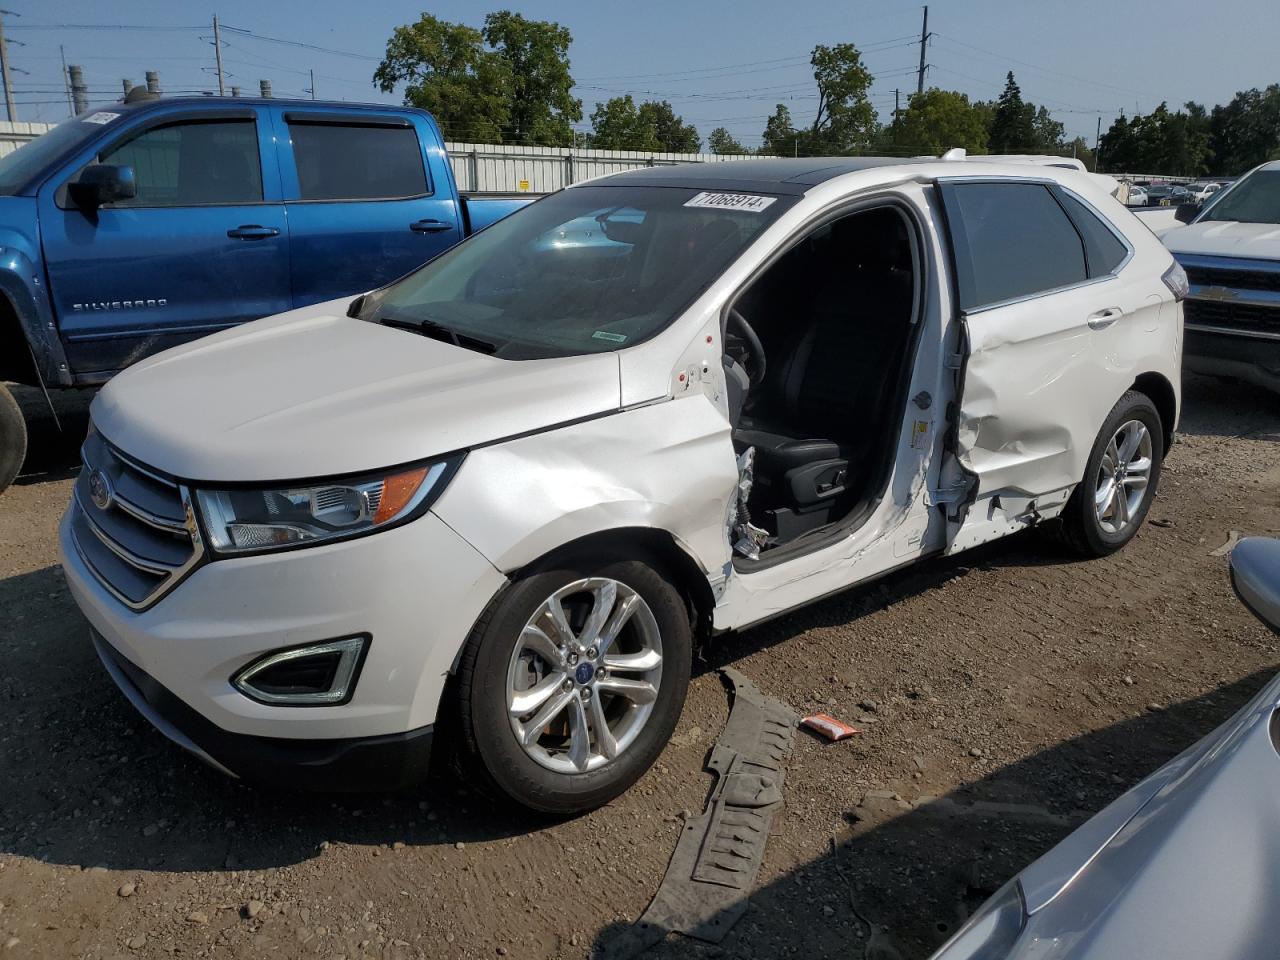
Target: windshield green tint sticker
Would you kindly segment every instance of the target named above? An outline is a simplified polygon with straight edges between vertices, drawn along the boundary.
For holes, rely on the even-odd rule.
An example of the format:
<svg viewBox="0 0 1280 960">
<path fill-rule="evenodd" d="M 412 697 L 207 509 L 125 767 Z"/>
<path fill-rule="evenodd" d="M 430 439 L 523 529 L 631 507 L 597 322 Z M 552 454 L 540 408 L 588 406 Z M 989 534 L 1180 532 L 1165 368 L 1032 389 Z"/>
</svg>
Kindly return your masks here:
<svg viewBox="0 0 1280 960">
<path fill-rule="evenodd" d="M 700 192 L 683 205 L 686 207 L 711 208 L 742 211 L 757 213 L 761 212 L 774 202 L 777 198 L 757 195 L 711 192 Z"/>
<path fill-rule="evenodd" d="M 628 339 L 626 335 L 606 331 L 598 330 L 592 334 L 592 339 L 599 339 L 617 343 L 623 343 Z"/>
<path fill-rule="evenodd" d="M 84 118 L 83 122 L 101 125 L 105 125 L 118 118 L 120 114 L 112 112 L 96 112 Z"/>
</svg>

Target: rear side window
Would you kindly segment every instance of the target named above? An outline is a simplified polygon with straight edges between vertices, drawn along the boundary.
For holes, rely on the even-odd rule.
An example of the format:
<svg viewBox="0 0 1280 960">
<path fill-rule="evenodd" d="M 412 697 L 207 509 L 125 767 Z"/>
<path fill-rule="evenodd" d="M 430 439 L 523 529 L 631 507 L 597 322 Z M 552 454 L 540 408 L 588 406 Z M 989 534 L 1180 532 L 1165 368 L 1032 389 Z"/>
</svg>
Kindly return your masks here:
<svg viewBox="0 0 1280 960">
<path fill-rule="evenodd" d="M 1128 255 L 1128 248 L 1100 218 L 1083 203 L 1064 191 L 1056 191 L 1057 196 L 1071 217 L 1084 241 L 1089 278 L 1104 276 L 1115 272 Z"/>
<path fill-rule="evenodd" d="M 1084 244 L 1071 221 L 1045 185 L 1036 183 L 995 183 L 974 182 L 942 185 L 954 248 L 961 306 L 965 311 L 1039 294 L 1087 280 Z"/>
<path fill-rule="evenodd" d="M 255 123 L 252 119 L 180 122 L 152 128 L 131 139 L 108 148 L 99 156 L 102 163 L 133 167 L 136 181 L 136 197 L 115 202 L 113 206 L 156 207 L 260 202 L 263 198 L 261 167 Z"/>
<path fill-rule="evenodd" d="M 301 200 L 346 200 L 404 198 L 425 195 L 428 191 L 417 132 L 410 126 L 365 126 L 329 123 L 309 123 L 290 120 L 289 125 Z"/>
</svg>

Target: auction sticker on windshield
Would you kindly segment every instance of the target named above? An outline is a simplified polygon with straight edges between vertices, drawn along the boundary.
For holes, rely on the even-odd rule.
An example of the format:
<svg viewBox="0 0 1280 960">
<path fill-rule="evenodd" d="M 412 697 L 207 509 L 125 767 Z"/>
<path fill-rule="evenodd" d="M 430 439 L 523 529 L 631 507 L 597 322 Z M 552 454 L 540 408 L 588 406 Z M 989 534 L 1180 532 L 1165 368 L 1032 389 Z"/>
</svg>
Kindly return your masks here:
<svg viewBox="0 0 1280 960">
<path fill-rule="evenodd" d="M 109 123 L 118 118 L 121 114 L 110 112 L 97 112 L 84 118 L 83 122 L 101 125 Z"/>
<path fill-rule="evenodd" d="M 712 192 L 700 192 L 684 204 L 685 207 L 699 207 L 738 210 L 756 213 L 761 212 L 774 202 L 777 198 L 756 195 Z"/>
</svg>

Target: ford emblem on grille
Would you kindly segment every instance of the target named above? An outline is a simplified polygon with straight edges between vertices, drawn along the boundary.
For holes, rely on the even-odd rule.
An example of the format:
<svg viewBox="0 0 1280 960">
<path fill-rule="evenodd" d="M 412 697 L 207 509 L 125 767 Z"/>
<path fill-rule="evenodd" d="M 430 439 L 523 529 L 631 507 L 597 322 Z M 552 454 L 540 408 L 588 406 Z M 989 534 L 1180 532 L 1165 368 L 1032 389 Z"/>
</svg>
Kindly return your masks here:
<svg viewBox="0 0 1280 960">
<path fill-rule="evenodd" d="M 88 479 L 88 486 L 91 500 L 98 509 L 106 511 L 112 504 L 113 495 L 109 478 L 103 470 L 97 469 L 92 472 Z"/>
</svg>

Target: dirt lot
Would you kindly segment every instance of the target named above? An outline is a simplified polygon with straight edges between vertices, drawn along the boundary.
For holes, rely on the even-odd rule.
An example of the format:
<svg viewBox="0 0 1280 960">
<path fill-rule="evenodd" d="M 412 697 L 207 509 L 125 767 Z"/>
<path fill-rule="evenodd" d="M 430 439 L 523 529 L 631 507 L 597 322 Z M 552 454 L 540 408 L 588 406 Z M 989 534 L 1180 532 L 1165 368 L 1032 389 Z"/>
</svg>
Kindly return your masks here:
<svg viewBox="0 0 1280 960">
<path fill-rule="evenodd" d="M 442 777 L 412 796 L 335 798 L 272 793 L 227 781 L 170 745 L 133 712 L 101 672 L 58 569 L 53 540 L 84 426 L 83 402 L 64 409 L 70 441 L 40 423 L 30 472 L 0 503 L 0 957 L 143 957 L 585 957 L 611 926 L 639 916 L 662 876 L 685 810 L 698 810 L 710 783 L 701 761 L 727 716 L 727 694 L 714 668 L 731 663 L 799 712 L 819 706 L 864 728 L 855 740 L 831 746 L 801 732 L 788 769 L 786 799 L 750 909 L 720 948 L 670 940 L 653 957 L 924 957 L 941 942 L 971 907 L 1085 817 L 1230 715 L 1277 669 L 1280 647 L 1232 598 L 1224 559 L 1210 555 L 1230 532 L 1280 534 L 1280 399 L 1238 384 L 1196 380 L 1188 384 L 1182 439 L 1171 454 L 1152 521 L 1128 549 L 1107 561 L 1071 562 L 1032 534 L 922 567 L 715 644 L 700 664 L 676 738 L 638 787 L 609 807 L 568 822 L 549 822 L 493 808 L 458 783 Z"/>
</svg>

